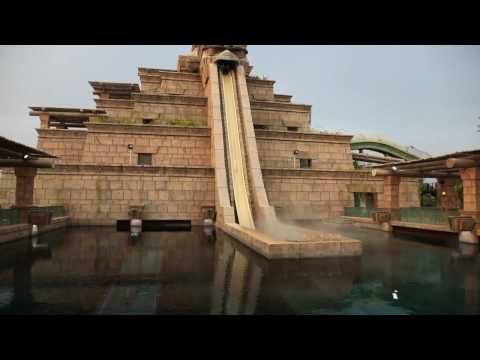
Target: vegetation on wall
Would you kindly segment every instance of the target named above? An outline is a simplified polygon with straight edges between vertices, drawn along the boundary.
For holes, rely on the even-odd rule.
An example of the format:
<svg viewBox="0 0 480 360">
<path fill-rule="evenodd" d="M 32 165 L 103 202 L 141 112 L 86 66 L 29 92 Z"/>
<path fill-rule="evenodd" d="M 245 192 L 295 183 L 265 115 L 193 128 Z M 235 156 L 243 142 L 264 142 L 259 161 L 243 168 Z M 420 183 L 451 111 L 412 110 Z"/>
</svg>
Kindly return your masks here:
<svg viewBox="0 0 480 360">
<path fill-rule="evenodd" d="M 177 120 L 168 120 L 166 121 L 166 125 L 177 126 L 193 126 L 195 125 L 193 121 L 191 120 L 181 120 L 175 119 Z"/>
<path fill-rule="evenodd" d="M 250 78 L 254 80 L 268 80 L 268 77 L 264 75 L 259 75 L 253 74 L 255 75 L 250 75 Z"/>
<path fill-rule="evenodd" d="M 94 122 L 103 123 L 113 123 L 129 125 L 132 124 L 143 124 L 143 118 L 139 117 L 104 117 L 98 118 Z M 168 119 L 168 120 L 157 118 L 153 118 L 149 124 L 161 125 L 180 126 L 194 126 L 196 125 L 195 121 L 191 120 L 181 119 Z"/>
</svg>

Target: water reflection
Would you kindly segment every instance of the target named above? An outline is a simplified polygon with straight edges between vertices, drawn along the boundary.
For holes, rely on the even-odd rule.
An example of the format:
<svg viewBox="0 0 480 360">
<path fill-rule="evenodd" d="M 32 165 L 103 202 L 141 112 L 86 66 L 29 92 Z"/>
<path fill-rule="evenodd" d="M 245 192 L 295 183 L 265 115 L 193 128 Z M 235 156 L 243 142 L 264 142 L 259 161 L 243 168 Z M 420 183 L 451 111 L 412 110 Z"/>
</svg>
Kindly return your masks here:
<svg viewBox="0 0 480 360">
<path fill-rule="evenodd" d="M 266 260 L 220 231 L 215 232 L 212 228 L 194 228 L 189 232 L 144 232 L 139 237 L 107 227 L 72 228 L 43 235 L 37 238 L 0 245 L 0 313 L 121 314 L 212 314 L 235 315 L 268 314 L 479 314 L 479 259 L 477 246 L 452 243 L 437 245 L 415 241 L 412 237 L 342 226 L 335 230 L 363 241 L 363 256 L 352 258 L 285 260 Z"/>
</svg>

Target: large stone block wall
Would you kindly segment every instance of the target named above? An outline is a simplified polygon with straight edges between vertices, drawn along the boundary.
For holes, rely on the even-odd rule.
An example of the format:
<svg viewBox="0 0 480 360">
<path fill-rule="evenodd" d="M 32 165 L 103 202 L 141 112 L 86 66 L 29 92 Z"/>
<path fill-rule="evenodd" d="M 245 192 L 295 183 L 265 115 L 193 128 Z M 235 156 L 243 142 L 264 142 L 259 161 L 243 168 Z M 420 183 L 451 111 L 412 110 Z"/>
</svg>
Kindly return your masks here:
<svg viewBox="0 0 480 360">
<path fill-rule="evenodd" d="M 172 70 L 150 69 L 141 68 L 139 71 L 139 75 L 141 82 L 142 92 L 150 94 L 170 94 L 179 95 L 200 96 L 204 96 L 204 91 L 199 74 L 173 71 Z"/>
<path fill-rule="evenodd" d="M 399 207 L 403 208 L 406 207 L 420 207 L 419 186 L 420 179 L 406 178 L 401 178 L 399 186 Z"/>
<path fill-rule="evenodd" d="M 288 127 L 298 127 L 300 131 L 308 131 L 310 128 L 310 111 L 302 111 L 286 109 L 270 109 L 252 101 L 252 118 L 254 124 L 266 125 L 268 129 L 284 131 Z"/>
<path fill-rule="evenodd" d="M 65 204 L 68 214 L 75 224 L 113 224 L 116 219 L 124 219 L 128 217 L 128 205 L 141 203 L 146 205 L 145 218 L 158 219 L 190 219 L 195 223 L 201 224 L 203 206 L 214 206 L 214 181 L 213 170 L 182 170 L 189 172 L 184 174 L 159 174 L 152 168 L 145 174 L 146 169 L 129 167 L 125 170 L 109 168 L 64 166 L 59 165 L 56 169 L 40 170 L 35 180 L 34 204 L 39 205 L 50 205 Z M 316 219 L 343 215 L 344 207 L 354 207 L 353 189 L 377 193 L 377 207 L 383 208 L 383 178 L 371 177 L 364 172 L 355 171 L 337 172 L 321 172 L 304 170 L 275 170 L 263 169 L 265 187 L 270 204 L 276 208 L 278 217 L 302 219 Z M 419 207 L 418 188 L 418 179 L 402 179 L 400 186 L 400 207 Z M 15 176 L 11 170 L 4 170 L 0 183 L 0 206 L 9 207 L 15 203 Z M 207 171 L 208 175 L 200 175 Z"/>
<path fill-rule="evenodd" d="M 85 149 L 85 143 L 88 135 L 88 131 L 74 130 L 50 129 L 37 129 L 38 136 L 37 147 L 41 150 L 58 157 L 55 161 L 55 164 L 78 164 L 82 163 L 82 159 Z"/>
<path fill-rule="evenodd" d="M 107 99 L 97 98 L 94 100 L 96 104 L 96 108 L 105 111 L 107 116 L 111 118 L 118 119 L 131 119 L 133 114 L 134 100 L 112 99 Z"/>
<path fill-rule="evenodd" d="M 312 169 L 327 170 L 353 170 L 353 163 L 350 144 L 349 137 L 339 138 L 333 135 L 330 137 L 327 135 L 318 136 L 320 139 L 307 139 L 315 135 L 292 134 L 279 132 L 261 131 L 256 130 L 257 142 L 261 165 L 262 168 L 293 168 L 294 164 L 293 157 L 294 150 L 300 150 L 299 158 L 308 158 L 312 159 Z M 296 169 L 300 167 L 298 158 L 295 162 Z"/>
<path fill-rule="evenodd" d="M 191 220 L 195 224 L 201 224 L 203 218 L 202 207 L 214 206 L 214 178 L 211 169 L 193 170 L 184 169 L 180 171 L 166 168 L 152 168 L 148 172 L 140 168 L 128 167 L 114 167 L 102 168 L 87 166 L 78 167 L 72 166 L 60 166 L 56 169 L 39 171 L 35 183 L 34 201 L 36 205 L 44 205 L 65 204 L 66 212 L 73 224 L 114 224 L 117 219 L 128 219 L 129 205 L 145 205 L 144 219 L 180 219 Z"/>
<path fill-rule="evenodd" d="M 177 121 L 188 121 L 192 123 L 192 126 L 207 126 L 207 99 L 204 97 L 162 96 L 142 96 L 140 101 L 136 101 L 132 113 L 132 117 L 141 119 L 146 118 L 153 119 L 153 124 L 160 124 Z"/>
<path fill-rule="evenodd" d="M 274 101 L 274 90 L 273 88 L 275 81 L 267 80 L 261 80 L 247 79 L 247 87 L 250 99 L 251 101 L 259 100 Z"/>
<path fill-rule="evenodd" d="M 15 175 L 13 170 L 8 168 L 0 168 L 1 173 L 0 178 L 0 208 L 7 208 L 15 204 L 16 179 Z"/>
<path fill-rule="evenodd" d="M 354 195 L 351 188 L 363 189 L 377 194 L 377 207 L 383 208 L 383 178 L 371 177 L 365 172 L 356 171 L 334 172 L 291 170 L 277 170 L 263 169 L 264 180 L 268 198 L 271 205 L 275 207 L 279 217 L 294 219 L 316 219 L 340 216 L 344 214 L 344 207 L 354 207 Z M 418 187 L 417 180 L 403 179 L 400 186 L 400 207 L 419 207 L 419 199 L 416 191 Z"/>
<path fill-rule="evenodd" d="M 191 96 L 164 94 L 142 94 L 133 94 L 133 100 L 105 99 L 95 99 L 96 104 L 98 109 L 106 110 L 106 118 L 102 119 L 102 122 L 127 124 L 142 124 L 144 117 L 153 120 L 152 124 L 157 125 L 167 124 L 174 121 L 188 121 L 192 123 L 192 126 L 206 126 L 207 122 L 207 99 L 203 96 Z"/>
<path fill-rule="evenodd" d="M 39 129 L 38 148 L 58 157 L 55 164 L 86 164 L 109 165 L 129 165 L 130 157 L 127 144 L 134 144 L 132 155 L 132 165 L 137 164 L 138 153 L 152 153 L 152 166 L 198 166 L 209 167 L 211 162 L 210 151 L 210 137 L 208 129 L 162 128 L 143 126 L 134 127 L 130 126 L 90 124 L 88 132 L 82 131 L 48 129 Z"/>
</svg>

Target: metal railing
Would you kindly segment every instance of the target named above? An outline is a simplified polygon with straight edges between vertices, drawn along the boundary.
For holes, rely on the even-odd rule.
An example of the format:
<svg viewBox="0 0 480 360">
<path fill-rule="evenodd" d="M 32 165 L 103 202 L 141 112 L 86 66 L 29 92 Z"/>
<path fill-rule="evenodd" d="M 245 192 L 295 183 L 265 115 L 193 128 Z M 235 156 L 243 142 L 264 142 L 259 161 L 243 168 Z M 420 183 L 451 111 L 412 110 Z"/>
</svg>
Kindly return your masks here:
<svg viewBox="0 0 480 360">
<path fill-rule="evenodd" d="M 346 216 L 355 217 L 372 218 L 373 214 L 374 213 L 380 211 L 384 210 L 383 209 L 377 208 L 355 207 L 345 207 L 344 210 L 344 215 Z"/>
<path fill-rule="evenodd" d="M 9 209 L 0 209 L 0 225 L 11 225 L 20 223 L 20 213 L 19 209 L 13 208 Z"/>
<path fill-rule="evenodd" d="M 437 225 L 449 225 L 448 216 L 457 216 L 460 214 L 458 209 L 454 209 L 444 210 L 440 208 L 416 208 L 410 207 L 412 208 L 403 208 L 395 209 L 392 214 L 392 220 L 402 221 L 407 222 L 428 224 Z"/>
<path fill-rule="evenodd" d="M 8 209 L 0 209 L 0 225 L 12 225 L 21 223 L 20 212 L 20 208 L 10 208 Z M 52 206 L 33 206 L 28 209 L 29 212 L 51 212 L 53 218 L 57 217 L 61 217 L 65 216 L 65 207 L 62 205 L 54 205 Z"/>
<path fill-rule="evenodd" d="M 31 213 L 32 212 L 50 212 L 52 213 L 52 217 L 61 217 L 65 216 L 65 207 L 62 205 L 53 205 L 51 206 L 34 206 L 30 208 Z"/>
</svg>

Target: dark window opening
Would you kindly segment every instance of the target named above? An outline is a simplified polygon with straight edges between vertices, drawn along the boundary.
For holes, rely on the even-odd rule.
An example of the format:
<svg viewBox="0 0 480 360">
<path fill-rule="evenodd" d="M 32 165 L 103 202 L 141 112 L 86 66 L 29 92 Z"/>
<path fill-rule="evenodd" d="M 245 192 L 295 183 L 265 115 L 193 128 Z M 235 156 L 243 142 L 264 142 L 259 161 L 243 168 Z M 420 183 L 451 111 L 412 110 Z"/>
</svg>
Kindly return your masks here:
<svg viewBox="0 0 480 360">
<path fill-rule="evenodd" d="M 287 127 L 287 131 L 299 132 L 298 131 L 298 129 L 300 128 L 296 127 Z"/>
<path fill-rule="evenodd" d="M 357 207 L 361 207 L 361 198 L 360 193 L 356 192 L 354 192 L 354 207 L 359 208 Z"/>
<path fill-rule="evenodd" d="M 311 168 L 312 166 L 312 160 L 310 159 L 300 159 L 300 168 Z"/>
<path fill-rule="evenodd" d="M 376 208 L 377 204 L 377 198 L 375 193 L 362 193 L 354 192 L 354 206 L 357 207 L 365 208 L 369 209 Z"/>
<path fill-rule="evenodd" d="M 254 129 L 262 129 L 264 130 L 268 128 L 266 125 L 258 124 L 254 124 Z"/>
<path fill-rule="evenodd" d="M 143 153 L 139 153 L 138 156 L 138 165 L 152 165 L 152 154 Z"/>
<path fill-rule="evenodd" d="M 143 124 L 151 124 L 153 120 L 154 119 L 144 118 L 143 120 Z"/>
</svg>

